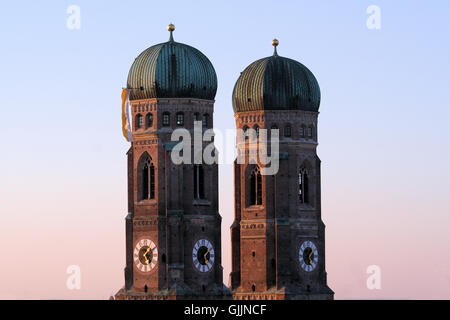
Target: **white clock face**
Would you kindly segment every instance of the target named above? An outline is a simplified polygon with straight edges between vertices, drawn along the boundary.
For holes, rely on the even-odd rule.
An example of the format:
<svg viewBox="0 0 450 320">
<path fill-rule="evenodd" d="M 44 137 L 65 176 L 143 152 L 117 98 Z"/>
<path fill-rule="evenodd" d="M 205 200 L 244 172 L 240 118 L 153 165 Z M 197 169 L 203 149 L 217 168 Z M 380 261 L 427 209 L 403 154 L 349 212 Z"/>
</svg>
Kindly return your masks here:
<svg viewBox="0 0 450 320">
<path fill-rule="evenodd" d="M 208 272 L 213 267 L 215 256 L 213 245 L 209 241 L 205 239 L 199 239 L 195 244 L 193 249 L 192 254 L 193 263 L 196 269 L 201 272 Z"/>
<path fill-rule="evenodd" d="M 136 245 L 134 251 L 134 261 L 136 266 L 140 271 L 145 272 L 150 272 L 156 265 L 158 258 L 158 252 L 157 248 L 155 244 L 152 240 L 148 239 L 141 239 Z"/>
<path fill-rule="evenodd" d="M 299 251 L 299 260 L 301 267 L 304 271 L 309 272 L 313 271 L 316 267 L 318 263 L 318 252 L 317 248 L 313 242 L 311 241 L 304 241 L 301 245 Z"/>
</svg>

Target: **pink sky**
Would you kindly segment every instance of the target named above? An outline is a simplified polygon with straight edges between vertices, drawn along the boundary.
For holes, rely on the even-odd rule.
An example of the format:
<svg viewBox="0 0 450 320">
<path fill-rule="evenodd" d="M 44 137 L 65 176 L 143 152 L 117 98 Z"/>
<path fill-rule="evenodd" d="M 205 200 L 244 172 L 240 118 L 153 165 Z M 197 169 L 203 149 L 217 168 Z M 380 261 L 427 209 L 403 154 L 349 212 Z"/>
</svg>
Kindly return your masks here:
<svg viewBox="0 0 450 320">
<path fill-rule="evenodd" d="M 96 177 L 84 177 L 76 173 L 68 175 L 64 184 L 59 176 L 35 176 L 30 180 L 20 177 L 7 189 L 2 189 L 2 209 L 6 214 L 0 228 L 2 265 L 0 299 L 106 299 L 123 285 L 124 249 L 125 183 L 125 157 L 119 153 L 119 158 L 114 161 L 119 179 L 115 180 L 100 171 Z M 377 185 L 361 184 L 351 187 L 348 182 L 337 188 L 337 175 L 330 173 L 332 166 L 325 165 L 323 172 L 323 216 L 326 226 L 328 283 L 336 293 L 336 299 L 450 299 L 450 263 L 449 254 L 448 215 L 427 215 L 445 202 L 432 204 L 432 197 L 440 194 L 431 191 L 423 193 L 424 202 L 414 204 L 413 193 L 406 197 L 404 190 L 397 191 L 395 182 L 387 186 L 385 192 L 379 192 L 377 197 L 368 197 L 376 192 Z M 232 181 L 222 173 L 221 198 L 224 280 L 227 284 L 230 265 L 229 227 L 233 218 L 233 209 L 228 198 L 232 196 Z M 66 268 L 70 265 L 81 266 L 81 290 L 68 290 L 66 286 Z M 370 265 L 378 265 L 381 269 L 381 290 L 368 290 L 366 286 L 366 268 Z M 33 187 L 33 193 L 24 202 L 19 191 L 26 185 L 27 180 Z M 412 184 L 407 187 L 413 192 L 416 186 Z M 229 166 L 223 166 L 226 171 Z"/>
</svg>

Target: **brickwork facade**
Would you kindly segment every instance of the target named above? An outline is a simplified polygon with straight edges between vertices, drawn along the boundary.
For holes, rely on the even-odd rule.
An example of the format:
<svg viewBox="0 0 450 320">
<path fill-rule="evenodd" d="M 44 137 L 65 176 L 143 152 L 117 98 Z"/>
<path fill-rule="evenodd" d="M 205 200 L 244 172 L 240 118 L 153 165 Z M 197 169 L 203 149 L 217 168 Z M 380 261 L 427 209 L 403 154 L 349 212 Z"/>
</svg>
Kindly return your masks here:
<svg viewBox="0 0 450 320">
<path fill-rule="evenodd" d="M 170 154 L 176 142 L 171 141 L 171 133 L 178 128 L 185 128 L 193 134 L 195 120 L 203 121 L 203 131 L 213 127 L 213 101 L 197 99 L 147 99 L 133 101 L 131 107 L 133 122 L 133 142 L 127 154 L 128 160 L 128 201 L 129 213 L 126 218 L 126 252 L 125 285 L 116 295 L 116 299 L 225 299 L 229 291 L 223 287 L 221 257 L 221 217 L 218 211 L 218 169 L 217 164 L 210 165 L 202 164 L 202 177 L 196 177 L 195 164 L 174 164 Z M 202 189 L 201 194 L 195 190 L 196 186 L 195 178 Z M 197 251 L 195 259 L 193 250 L 198 242 Z"/>
<path fill-rule="evenodd" d="M 255 182 L 251 176 L 256 167 L 262 167 L 261 163 L 249 163 L 249 154 L 252 141 L 238 136 L 237 148 L 246 155 L 245 163 L 234 163 L 235 185 L 235 219 L 231 228 L 232 250 L 232 270 L 229 283 L 235 299 L 333 299 L 333 292 L 327 287 L 325 265 L 325 227 L 321 219 L 320 178 L 320 160 L 316 154 L 317 140 L 317 121 L 318 113 L 298 110 L 270 111 L 240 112 L 235 114 L 236 127 L 245 131 L 247 128 L 278 129 L 280 141 L 279 146 L 280 157 L 278 174 L 272 175 L 261 175 L 256 187 L 251 186 Z M 256 192 L 261 187 L 261 195 L 252 196 L 249 192 Z M 248 201 L 260 197 L 260 201 Z M 302 177 L 308 181 L 301 182 Z"/>
</svg>

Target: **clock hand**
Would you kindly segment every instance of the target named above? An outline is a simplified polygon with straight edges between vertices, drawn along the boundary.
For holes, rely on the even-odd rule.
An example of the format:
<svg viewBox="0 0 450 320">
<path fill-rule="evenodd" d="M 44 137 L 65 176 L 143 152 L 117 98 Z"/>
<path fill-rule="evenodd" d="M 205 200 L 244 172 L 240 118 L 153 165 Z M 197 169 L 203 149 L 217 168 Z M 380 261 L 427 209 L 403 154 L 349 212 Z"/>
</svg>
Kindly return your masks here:
<svg viewBox="0 0 450 320">
<path fill-rule="evenodd" d="M 308 257 L 311 265 L 313 264 L 313 262 L 311 258 L 312 254 L 313 256 L 314 250 L 312 250 Z"/>
<path fill-rule="evenodd" d="M 210 249 L 208 249 L 206 253 L 204 255 L 205 263 L 208 264 L 209 262 L 208 258 L 207 260 L 207 255 L 210 251 Z"/>
<path fill-rule="evenodd" d="M 150 263 L 147 256 L 148 252 L 152 249 L 150 247 L 144 252 L 143 256 L 145 259 L 146 264 L 148 265 Z"/>
</svg>

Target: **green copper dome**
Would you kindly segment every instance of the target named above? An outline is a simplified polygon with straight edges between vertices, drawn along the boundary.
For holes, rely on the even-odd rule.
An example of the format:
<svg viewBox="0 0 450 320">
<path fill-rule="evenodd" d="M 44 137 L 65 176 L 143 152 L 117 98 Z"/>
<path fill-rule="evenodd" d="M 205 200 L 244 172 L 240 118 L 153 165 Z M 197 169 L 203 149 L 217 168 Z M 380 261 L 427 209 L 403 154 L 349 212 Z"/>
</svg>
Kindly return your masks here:
<svg viewBox="0 0 450 320">
<path fill-rule="evenodd" d="M 130 69 L 127 82 L 127 88 L 131 89 L 130 98 L 132 100 L 152 98 L 193 98 L 213 100 L 217 90 L 217 77 L 214 69 L 207 57 L 198 50 L 188 45 L 173 41 L 172 32 L 174 29 L 173 25 L 169 25 L 170 37 L 169 41 L 164 43 L 158 44 L 144 50 L 135 60 Z"/>
<path fill-rule="evenodd" d="M 263 110 L 300 110 L 317 112 L 320 104 L 320 88 L 316 79 L 310 70 L 302 64 L 294 60 L 284 57 L 278 56 L 276 49 L 278 42 L 276 39 L 272 43 L 275 48 L 273 56 L 267 57 L 256 61 L 251 64 L 242 72 L 235 85 L 232 98 L 234 113 L 241 112 Z"/>
</svg>

